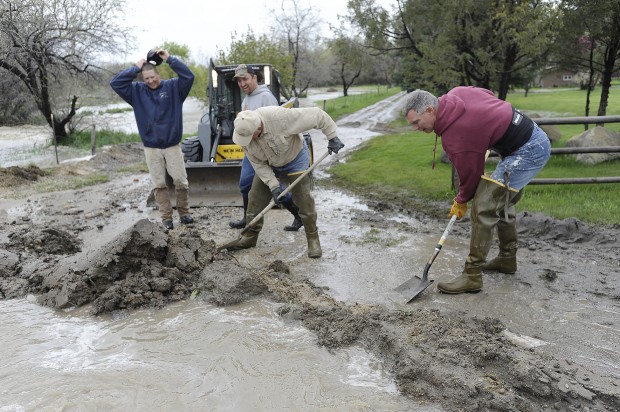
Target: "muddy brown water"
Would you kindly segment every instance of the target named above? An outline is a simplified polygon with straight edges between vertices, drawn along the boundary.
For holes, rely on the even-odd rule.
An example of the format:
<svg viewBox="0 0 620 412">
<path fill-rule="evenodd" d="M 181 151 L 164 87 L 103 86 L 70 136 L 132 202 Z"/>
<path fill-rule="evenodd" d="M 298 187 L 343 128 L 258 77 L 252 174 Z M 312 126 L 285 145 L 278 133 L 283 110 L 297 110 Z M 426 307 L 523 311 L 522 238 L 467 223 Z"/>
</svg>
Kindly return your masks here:
<svg viewBox="0 0 620 412">
<path fill-rule="evenodd" d="M 93 318 L 85 310 L 57 311 L 42 307 L 30 299 L 6 300 L 0 304 L 0 331 L 3 337 L 2 386 L 0 393 L 0 411 L 115 410 L 264 410 L 411 410 L 412 403 L 400 395 L 392 378 L 382 366 L 381 360 L 358 346 L 332 351 L 318 346 L 314 335 L 299 325 L 284 321 L 277 315 L 273 302 L 258 300 L 225 309 L 195 301 L 181 302 L 159 310 L 139 310 L 115 319 L 109 316 Z M 442 410 L 423 407 L 417 410 Z"/>
<path fill-rule="evenodd" d="M 343 155 L 332 157 L 318 170 L 315 192 L 324 257 L 308 260 L 304 235 L 280 230 L 291 219 L 287 211 L 270 210 L 256 249 L 214 256 L 212 247 L 239 235 L 226 224 L 240 212 L 233 207 L 195 210 L 196 225 L 165 234 L 147 225 L 158 220 L 155 212 L 144 207 L 149 183 L 144 175 L 123 176 L 99 187 L 30 196 L 27 200 L 2 200 L 0 249 L 7 250 L 1 269 L 22 258 L 21 275 L 34 284 L 43 271 L 49 289 L 22 296 L 24 284 L 0 279 L 3 294 L 14 293 L 15 299 L 0 300 L 0 332 L 4 337 L 0 389 L 0 410 L 318 410 L 513 410 L 618 410 L 620 377 L 617 228 L 592 228 L 570 220 L 558 222 L 539 215 L 520 214 L 519 272 L 513 276 L 487 274 L 481 294 L 442 296 L 432 286 L 409 306 L 392 289 L 413 275 L 420 275 L 447 221 L 431 219 L 419 211 L 394 208 L 384 202 L 344 193 L 323 183 L 330 162 L 343 161 Z M 457 223 L 429 273 L 432 280 L 459 272 L 468 247 L 468 220 Z M 395 103 L 387 103 L 341 122 L 339 134 L 349 150 L 373 135 L 365 121 L 383 116 Z M 54 254 L 51 238 L 68 246 L 78 239 L 83 258 Z M 114 292 L 100 293 L 121 272 L 125 284 Z M 323 136 L 313 133 L 316 151 L 326 150 Z M 90 286 L 73 289 L 78 275 L 85 274 Z M 70 303 L 79 298 L 88 302 L 76 308 Z M 131 308 L 149 301 L 157 307 Z M 168 244 L 168 252 L 160 254 L 159 244 Z M 66 309 L 47 308 L 63 302 Z M 194 289 L 204 292 L 191 299 Z"/>
</svg>

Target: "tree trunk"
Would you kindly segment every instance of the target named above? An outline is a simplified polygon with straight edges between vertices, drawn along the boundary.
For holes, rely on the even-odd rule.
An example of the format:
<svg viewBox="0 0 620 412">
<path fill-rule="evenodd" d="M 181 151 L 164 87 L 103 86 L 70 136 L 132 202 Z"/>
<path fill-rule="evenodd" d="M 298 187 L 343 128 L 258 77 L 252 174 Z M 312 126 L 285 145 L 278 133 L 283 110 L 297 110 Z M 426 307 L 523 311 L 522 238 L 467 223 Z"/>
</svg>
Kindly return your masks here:
<svg viewBox="0 0 620 412">
<path fill-rule="evenodd" d="M 590 45 L 589 64 L 589 74 L 587 86 L 585 110 L 584 116 L 589 116 L 590 108 L 590 100 L 591 92 L 594 86 L 593 82 L 594 76 L 594 52 L 595 42 L 596 41 L 592 40 Z M 584 130 L 588 130 L 589 124 L 585 123 L 584 126 Z"/>
<path fill-rule="evenodd" d="M 620 50 L 620 13 L 616 10 L 612 19 L 613 23 L 613 27 L 610 39 L 605 52 L 604 59 L 604 68 L 602 73 L 601 86 L 601 97 L 598 112 L 598 116 L 602 116 L 606 115 L 606 111 L 608 104 L 608 100 L 612 77 L 614 72 L 615 66 Z"/>
<path fill-rule="evenodd" d="M 509 89 L 511 78 L 512 80 L 512 72 L 516 59 L 518 48 L 518 46 L 514 43 L 507 48 L 502 71 L 500 78 L 499 86 L 498 91 L 498 98 L 502 100 L 506 100 Z"/>
</svg>

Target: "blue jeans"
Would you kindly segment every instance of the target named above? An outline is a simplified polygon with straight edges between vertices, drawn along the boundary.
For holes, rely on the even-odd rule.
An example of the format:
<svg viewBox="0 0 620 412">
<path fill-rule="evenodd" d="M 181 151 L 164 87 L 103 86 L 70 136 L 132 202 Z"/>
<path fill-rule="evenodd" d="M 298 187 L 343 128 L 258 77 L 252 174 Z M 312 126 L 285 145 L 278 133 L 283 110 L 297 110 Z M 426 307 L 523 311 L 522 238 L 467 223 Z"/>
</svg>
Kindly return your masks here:
<svg viewBox="0 0 620 412">
<path fill-rule="evenodd" d="M 545 132 L 535 124 L 531 137 L 527 143 L 511 154 L 501 159 L 491 177 L 491 178 L 509 186 L 514 189 L 519 190 L 524 188 L 546 164 L 550 156 L 550 142 Z M 506 173 L 508 173 L 508 181 L 506 181 Z"/>
<path fill-rule="evenodd" d="M 301 174 L 306 171 L 309 167 L 310 163 L 310 152 L 308 147 L 305 141 L 304 141 L 302 149 L 294 160 L 285 165 L 280 167 L 271 167 L 276 177 L 279 178 L 283 176 L 293 176 Z"/>
<path fill-rule="evenodd" d="M 240 191 L 244 199 L 248 200 L 247 199 L 251 188 L 255 173 L 254 169 L 251 163 L 246 156 L 242 161 L 241 174 L 239 184 Z M 282 201 L 286 203 L 290 202 L 292 198 L 292 195 L 289 191 L 284 197 Z"/>
</svg>

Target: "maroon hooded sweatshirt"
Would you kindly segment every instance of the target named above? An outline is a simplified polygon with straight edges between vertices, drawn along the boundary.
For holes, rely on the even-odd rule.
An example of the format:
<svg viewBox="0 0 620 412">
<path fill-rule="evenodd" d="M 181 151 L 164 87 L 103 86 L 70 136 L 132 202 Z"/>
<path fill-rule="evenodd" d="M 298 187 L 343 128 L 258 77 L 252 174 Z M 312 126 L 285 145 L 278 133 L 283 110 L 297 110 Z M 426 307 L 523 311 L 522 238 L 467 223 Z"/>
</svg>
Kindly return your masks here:
<svg viewBox="0 0 620 412">
<path fill-rule="evenodd" d="M 459 203 L 465 203 L 473 198 L 480 178 L 484 173 L 485 154 L 488 149 L 492 147 L 503 137 L 511 123 L 513 114 L 511 104 L 497 98 L 490 90 L 469 86 L 463 86 L 452 89 L 445 95 L 438 97 L 439 103 L 434 128 L 437 135 L 441 136 L 442 147 L 456 170 L 460 181 L 459 192 L 455 200 Z"/>
</svg>

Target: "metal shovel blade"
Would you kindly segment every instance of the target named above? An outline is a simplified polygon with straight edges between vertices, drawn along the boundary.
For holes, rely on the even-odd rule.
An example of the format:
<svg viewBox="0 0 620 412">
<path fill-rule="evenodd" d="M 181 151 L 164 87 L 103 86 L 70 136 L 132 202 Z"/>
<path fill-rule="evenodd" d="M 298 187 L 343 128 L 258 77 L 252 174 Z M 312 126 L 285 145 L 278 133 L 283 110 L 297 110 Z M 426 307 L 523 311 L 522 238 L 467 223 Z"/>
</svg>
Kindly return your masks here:
<svg viewBox="0 0 620 412">
<path fill-rule="evenodd" d="M 429 286 L 434 282 L 428 279 L 428 273 L 432 264 L 440 252 L 447 237 L 453 225 L 456 220 L 456 216 L 452 216 L 439 241 L 435 248 L 432 256 L 426 264 L 423 273 L 422 278 L 415 276 L 411 278 L 396 288 L 395 291 L 400 292 L 406 299 L 405 303 L 409 303 Z"/>
<path fill-rule="evenodd" d="M 431 265 L 427 264 L 424 271 L 422 278 L 415 276 L 409 279 L 394 290 L 400 293 L 408 299 L 405 303 L 409 303 L 427 288 L 435 281 L 428 278 L 428 271 Z"/>
</svg>

